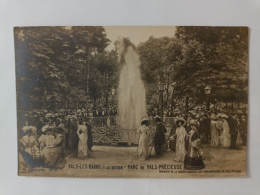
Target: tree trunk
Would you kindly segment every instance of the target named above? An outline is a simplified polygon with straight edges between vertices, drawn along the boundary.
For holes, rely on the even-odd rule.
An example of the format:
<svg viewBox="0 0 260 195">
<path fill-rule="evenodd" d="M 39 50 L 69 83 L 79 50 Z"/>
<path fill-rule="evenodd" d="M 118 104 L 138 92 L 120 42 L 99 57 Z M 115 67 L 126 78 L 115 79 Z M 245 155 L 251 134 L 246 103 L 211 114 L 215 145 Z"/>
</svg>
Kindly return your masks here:
<svg viewBox="0 0 260 195">
<path fill-rule="evenodd" d="M 108 113 L 108 92 L 106 90 L 106 100 L 105 98 L 106 104 L 105 102 L 106 108 L 106 113 Z"/>
<path fill-rule="evenodd" d="M 167 77 L 166 90 L 166 101 L 168 104 L 169 94 L 169 72 L 167 73 Z"/>
<path fill-rule="evenodd" d="M 171 115 L 174 116 L 174 110 L 173 112 L 174 108 L 174 91 L 172 91 L 171 104 Z"/>
<path fill-rule="evenodd" d="M 163 105 L 163 92 L 160 92 L 160 97 L 159 95 L 160 103 L 160 115 L 162 122 L 163 120 L 164 113 L 162 112 L 164 112 Z"/>
</svg>

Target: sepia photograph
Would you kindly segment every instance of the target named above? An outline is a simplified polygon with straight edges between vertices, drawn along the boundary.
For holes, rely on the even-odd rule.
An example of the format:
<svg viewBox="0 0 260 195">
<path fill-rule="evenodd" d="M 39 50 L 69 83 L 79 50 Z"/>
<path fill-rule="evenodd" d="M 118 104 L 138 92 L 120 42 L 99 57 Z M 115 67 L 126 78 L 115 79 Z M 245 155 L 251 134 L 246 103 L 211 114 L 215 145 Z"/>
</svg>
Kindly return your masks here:
<svg viewBox="0 0 260 195">
<path fill-rule="evenodd" d="M 18 176 L 74 177 L 163 178 L 230 177 L 246 177 L 247 170 L 248 122 L 248 72 L 249 68 L 248 51 L 249 42 L 248 27 L 237 26 L 228 27 L 198 26 L 30 26 L 14 27 L 17 116 Z"/>
</svg>

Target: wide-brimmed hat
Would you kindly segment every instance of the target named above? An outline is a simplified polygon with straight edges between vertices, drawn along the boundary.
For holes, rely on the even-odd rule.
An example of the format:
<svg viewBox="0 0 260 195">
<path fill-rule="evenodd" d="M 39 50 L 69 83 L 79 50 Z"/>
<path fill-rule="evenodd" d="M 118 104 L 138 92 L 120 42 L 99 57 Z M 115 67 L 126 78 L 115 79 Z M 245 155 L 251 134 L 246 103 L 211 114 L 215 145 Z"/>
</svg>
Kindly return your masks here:
<svg viewBox="0 0 260 195">
<path fill-rule="evenodd" d="M 160 116 L 156 115 L 155 117 L 155 121 L 157 121 L 161 122 L 162 120 Z"/>
<path fill-rule="evenodd" d="M 194 119 L 190 120 L 190 126 L 193 125 L 195 125 L 196 127 L 197 124 L 196 120 L 192 120 Z"/>
<path fill-rule="evenodd" d="M 43 133 L 47 131 L 51 131 L 52 129 L 52 127 L 51 127 L 47 125 L 48 126 L 44 126 L 41 131 L 43 132 Z"/>
<path fill-rule="evenodd" d="M 45 117 L 47 118 L 51 118 L 55 116 L 53 115 L 55 114 L 49 113 L 48 114 L 47 113 Z"/>
<path fill-rule="evenodd" d="M 225 114 L 221 114 L 221 118 L 225 118 L 228 119 L 229 117 Z"/>
<path fill-rule="evenodd" d="M 175 123 L 177 124 L 180 120 L 182 122 L 182 126 L 184 126 L 186 124 L 186 120 L 182 117 L 179 117 L 175 119 Z"/>
<path fill-rule="evenodd" d="M 196 126 L 194 127 L 198 128 L 198 122 L 195 120 L 190 120 L 190 126 Z"/>
<path fill-rule="evenodd" d="M 30 130 L 31 128 L 32 132 L 36 132 L 37 130 L 38 129 L 34 126 L 30 126 Z"/>
<path fill-rule="evenodd" d="M 21 129 L 25 132 L 29 130 L 30 130 L 30 126 L 25 126 Z"/>
<path fill-rule="evenodd" d="M 212 115 L 210 116 L 211 120 L 217 120 L 218 116 L 217 118 L 217 115 Z"/>
<path fill-rule="evenodd" d="M 70 117 L 68 118 L 73 119 L 77 119 L 76 115 L 70 115 Z"/>
<path fill-rule="evenodd" d="M 141 119 L 141 124 L 146 121 L 148 122 L 150 120 L 146 117 L 145 117 Z"/>
<path fill-rule="evenodd" d="M 188 112 L 194 116 L 196 115 L 196 112 L 193 110 L 191 110 Z"/>
<path fill-rule="evenodd" d="M 218 113 L 216 117 L 218 118 L 222 118 L 221 117 L 223 113 Z"/>
</svg>

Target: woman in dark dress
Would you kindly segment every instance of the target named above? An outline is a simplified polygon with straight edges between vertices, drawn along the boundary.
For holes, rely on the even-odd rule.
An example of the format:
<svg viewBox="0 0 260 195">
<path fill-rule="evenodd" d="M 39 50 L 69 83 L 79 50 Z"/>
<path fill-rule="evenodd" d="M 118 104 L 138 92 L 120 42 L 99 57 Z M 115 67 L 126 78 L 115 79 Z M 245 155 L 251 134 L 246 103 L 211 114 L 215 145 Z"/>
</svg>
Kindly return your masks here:
<svg viewBox="0 0 260 195">
<path fill-rule="evenodd" d="M 187 153 L 185 157 L 184 164 L 184 168 L 187 169 L 193 170 L 197 170 L 205 168 L 202 157 L 199 150 L 200 148 L 200 139 L 198 133 L 197 126 L 196 128 L 196 123 L 190 122 L 191 129 L 189 133 L 189 137 L 187 146 Z"/>
</svg>

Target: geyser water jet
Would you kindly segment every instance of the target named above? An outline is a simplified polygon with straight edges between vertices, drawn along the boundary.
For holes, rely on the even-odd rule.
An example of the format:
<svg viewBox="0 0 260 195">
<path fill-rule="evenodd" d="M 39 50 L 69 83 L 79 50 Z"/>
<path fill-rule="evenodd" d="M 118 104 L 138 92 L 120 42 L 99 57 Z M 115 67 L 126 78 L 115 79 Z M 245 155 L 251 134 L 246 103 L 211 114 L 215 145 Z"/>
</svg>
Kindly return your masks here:
<svg viewBox="0 0 260 195">
<path fill-rule="evenodd" d="M 140 62 L 138 54 L 134 50 L 133 46 L 128 46 L 126 50 L 123 54 L 124 59 L 124 63 L 121 70 L 118 91 L 118 97 L 119 103 L 118 107 L 119 113 L 119 124 L 122 129 L 135 129 L 140 126 L 140 122 L 142 117 L 147 116 L 146 107 L 146 102 L 145 89 L 144 84 L 141 78 L 140 67 Z"/>
</svg>

